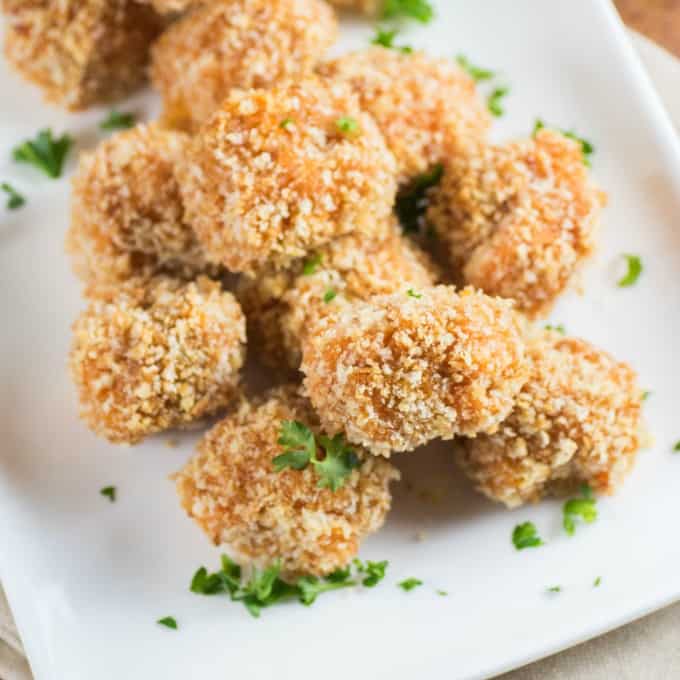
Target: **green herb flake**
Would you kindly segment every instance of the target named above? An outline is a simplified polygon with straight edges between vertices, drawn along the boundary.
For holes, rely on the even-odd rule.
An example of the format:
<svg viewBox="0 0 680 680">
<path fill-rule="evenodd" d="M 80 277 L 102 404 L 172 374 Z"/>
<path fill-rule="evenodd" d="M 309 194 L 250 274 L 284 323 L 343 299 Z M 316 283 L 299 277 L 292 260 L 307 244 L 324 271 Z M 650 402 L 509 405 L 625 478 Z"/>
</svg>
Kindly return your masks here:
<svg viewBox="0 0 680 680">
<path fill-rule="evenodd" d="M 563 324 L 551 325 L 549 324 L 545 326 L 545 330 L 557 332 L 558 333 L 564 335 L 566 332 L 565 326 Z"/>
<path fill-rule="evenodd" d="M 491 79 L 496 75 L 494 71 L 476 66 L 470 62 L 470 60 L 463 54 L 456 55 L 456 60 L 460 67 L 472 78 L 477 82 L 483 82 Z"/>
<path fill-rule="evenodd" d="M 132 112 L 120 112 L 115 110 L 111 110 L 108 115 L 100 124 L 100 129 L 107 131 L 122 129 L 129 129 L 135 125 L 136 117 Z"/>
<path fill-rule="evenodd" d="M 627 266 L 627 272 L 618 282 L 618 287 L 628 287 L 634 285 L 638 280 L 643 271 L 643 267 L 641 259 L 639 256 L 631 254 L 623 254 L 623 258 L 625 259 Z"/>
<path fill-rule="evenodd" d="M 158 620 L 156 623 L 171 629 L 177 630 L 178 626 L 175 618 L 171 616 L 167 616 Z"/>
<path fill-rule="evenodd" d="M 649 398 L 653 393 L 650 391 L 644 391 L 642 395 L 642 401 L 647 401 Z"/>
<path fill-rule="evenodd" d="M 375 35 L 371 41 L 371 44 L 381 46 L 388 49 L 392 49 L 400 52 L 404 54 L 412 54 L 414 50 L 411 46 L 405 45 L 396 45 L 395 42 L 396 37 L 399 33 L 398 29 L 389 30 L 378 27 Z"/>
<path fill-rule="evenodd" d="M 51 129 L 46 129 L 39 132 L 34 140 L 27 140 L 13 150 L 13 157 L 15 161 L 33 165 L 51 178 L 57 178 L 61 176 L 64 161 L 72 144 L 72 138 L 66 134 L 57 139 L 53 138 Z"/>
<path fill-rule="evenodd" d="M 598 576 L 594 581 L 593 583 L 593 587 L 598 587 L 600 586 L 602 581 L 601 577 Z"/>
<path fill-rule="evenodd" d="M 678 452 L 680 452 L 680 440 L 677 442 L 676 442 L 673 448 L 673 451 L 677 453 Z"/>
<path fill-rule="evenodd" d="M 436 164 L 430 171 L 414 178 L 405 188 L 401 189 L 397 197 L 395 209 L 404 233 L 416 233 L 420 230 L 422 219 L 427 208 L 427 199 L 428 191 L 439 184 L 444 174 L 444 168 L 442 164 Z"/>
<path fill-rule="evenodd" d="M 553 128 L 566 137 L 571 139 L 579 143 L 581 147 L 584 163 L 587 167 L 591 167 L 591 157 L 595 150 L 594 145 L 586 139 L 580 136 L 574 130 L 567 130 L 556 127 Z M 540 119 L 536 119 L 532 134 L 534 138 L 539 131 L 547 127 L 553 127 L 548 125 Z"/>
<path fill-rule="evenodd" d="M 280 122 L 279 127 L 286 130 L 290 130 L 295 125 L 295 121 L 291 118 L 287 117 Z"/>
<path fill-rule="evenodd" d="M 305 276 L 313 275 L 321 264 L 322 260 L 322 255 L 317 253 L 304 262 L 302 274 Z"/>
<path fill-rule="evenodd" d="M 327 304 L 333 301 L 337 296 L 337 291 L 336 291 L 332 289 L 328 289 L 325 293 L 323 297 L 323 301 Z"/>
<path fill-rule="evenodd" d="M 315 455 L 316 447 L 314 434 L 308 427 L 298 421 L 282 421 L 278 440 L 278 444 L 284 448 L 284 453 L 273 459 L 274 471 L 279 472 L 287 468 L 298 470 L 304 469 Z"/>
<path fill-rule="evenodd" d="M 562 587 L 558 585 L 554 586 L 552 586 L 548 588 L 547 587 L 547 592 L 552 593 L 558 593 L 562 592 Z"/>
<path fill-rule="evenodd" d="M 342 133 L 346 135 L 350 135 L 357 134 L 360 130 L 358 121 L 354 118 L 349 116 L 344 116 L 336 120 L 336 126 L 338 130 Z"/>
<path fill-rule="evenodd" d="M 7 210 L 15 210 L 23 206 L 27 200 L 8 183 L 1 183 L 0 187 L 8 196 L 6 206 Z"/>
<path fill-rule="evenodd" d="M 502 105 L 502 100 L 509 94 L 510 90 L 508 87 L 497 87 L 492 91 L 487 100 L 487 107 L 491 114 L 496 117 L 500 117 L 504 115 L 505 111 Z"/>
<path fill-rule="evenodd" d="M 596 505 L 596 499 L 592 496 L 592 491 L 588 485 L 582 485 L 581 490 L 582 497 L 571 499 L 565 502 L 563 509 L 563 526 L 567 534 L 571 536 L 574 535 L 576 527 L 578 521 L 582 521 L 587 524 L 593 523 L 597 519 L 598 513 Z"/>
<path fill-rule="evenodd" d="M 410 592 L 416 588 L 423 585 L 423 581 L 413 577 L 404 580 L 398 583 L 399 587 L 406 592 Z"/>
<path fill-rule="evenodd" d="M 538 535 L 535 525 L 531 522 L 526 522 L 516 526 L 513 531 L 512 536 L 512 543 L 517 550 L 522 550 L 528 548 L 534 548 L 544 545 L 544 543 Z"/>
<path fill-rule="evenodd" d="M 415 292 L 414 289 L 410 288 L 407 292 L 407 295 L 413 298 L 417 299 L 421 299 L 424 295 Z"/>
<path fill-rule="evenodd" d="M 436 590 L 437 595 L 442 596 L 448 596 L 449 594 L 447 591 L 438 589 L 439 590 Z"/>
<path fill-rule="evenodd" d="M 366 587 L 375 587 L 378 583 L 384 579 L 387 568 L 389 564 L 387 560 L 378 562 L 372 561 L 368 561 L 364 563 L 355 558 L 354 563 L 358 571 L 363 574 L 362 584 Z"/>
<path fill-rule="evenodd" d="M 382 15 L 383 19 L 394 20 L 413 19 L 422 23 L 429 23 L 434 17 L 434 10 L 431 4 L 428 0 L 385 0 L 383 7 Z"/>
<path fill-rule="evenodd" d="M 110 502 L 115 502 L 116 498 L 116 494 L 117 490 L 115 486 L 106 486 L 99 491 L 102 496 L 108 497 Z"/>
</svg>

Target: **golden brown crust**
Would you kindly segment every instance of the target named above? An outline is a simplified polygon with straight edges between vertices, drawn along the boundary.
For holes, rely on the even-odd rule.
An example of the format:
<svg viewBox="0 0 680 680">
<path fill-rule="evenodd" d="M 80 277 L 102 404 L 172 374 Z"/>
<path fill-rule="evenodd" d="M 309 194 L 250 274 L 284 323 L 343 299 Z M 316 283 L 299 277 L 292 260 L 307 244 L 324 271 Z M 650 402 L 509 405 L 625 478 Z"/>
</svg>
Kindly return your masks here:
<svg viewBox="0 0 680 680">
<path fill-rule="evenodd" d="M 307 334 L 303 347 L 302 371 L 305 375 L 305 388 L 326 429 L 331 432 L 344 431 L 349 441 L 363 445 L 374 453 L 389 455 L 391 451 L 409 451 L 437 437 L 449 439 L 456 435 L 492 431 L 511 411 L 515 397 L 526 380 L 528 372 L 521 321 L 507 301 L 490 298 L 469 288 L 457 294 L 453 287 L 438 286 L 419 291 L 420 299 L 404 293 L 375 297 L 320 320 Z"/>
<path fill-rule="evenodd" d="M 284 83 L 269 90 L 234 91 L 193 140 L 185 163 L 180 165 L 179 174 L 187 217 L 201 240 L 208 256 L 233 271 L 254 272 L 268 265 L 285 266 L 335 238 L 349 233 L 384 234 L 396 192 L 394 161 L 372 119 L 360 110 L 357 100 L 346 85 L 311 77 L 300 81 Z M 344 118 L 357 123 L 358 129 L 348 133 L 338 128 Z"/>
<path fill-rule="evenodd" d="M 362 51 L 343 56 L 320 66 L 319 70 L 324 76 L 348 82 L 359 96 L 361 106 L 374 117 L 397 161 L 400 182 L 405 182 L 460 152 L 461 145 L 485 138 L 491 123 L 491 118 L 484 103 L 477 95 L 475 82 L 451 60 L 433 58 L 419 52 L 408 54 L 380 47 L 373 47 Z"/>
<path fill-rule="evenodd" d="M 130 0 L 62 0 L 55 2 L 48 0 L 4 0 L 3 9 L 8 19 L 5 43 L 5 54 L 8 60 L 23 76 L 43 89 L 46 99 L 72 110 L 84 109 L 95 104 L 114 101 L 130 93 L 146 80 L 146 67 L 151 43 L 161 29 L 161 20 L 153 10 Z"/>
<path fill-rule="evenodd" d="M 384 0 L 329 0 L 331 4 L 341 9 L 356 10 L 370 16 L 375 16 L 380 11 L 384 4 Z"/>
<path fill-rule="evenodd" d="M 310 72 L 337 36 L 337 23 L 333 10 L 321 0 L 216 0 L 194 9 L 166 30 L 153 48 L 151 78 L 164 99 L 164 118 L 169 124 L 195 131 L 219 106 L 233 88 L 267 88 L 283 78 L 296 78 Z"/>
<path fill-rule="evenodd" d="M 501 146 L 478 145 L 448 160 L 442 183 L 432 193 L 427 218 L 449 250 L 452 266 L 464 281 L 491 294 L 516 300 L 519 309 L 532 317 L 544 316 L 549 312 L 559 295 L 567 288 L 583 262 L 594 251 L 596 231 L 605 197 L 590 181 L 580 144 L 557 132 L 544 129 L 533 138 Z"/>
<path fill-rule="evenodd" d="M 608 354 L 579 339 L 565 337 L 555 332 L 545 331 L 530 345 L 531 375 L 518 396 L 512 413 L 495 433 L 461 441 L 462 451 L 458 461 L 484 494 L 511 507 L 539 499 L 546 494 L 573 489 L 580 483 L 587 483 L 597 493 L 613 493 L 632 466 L 641 443 L 641 414 L 642 394 L 634 372 L 627 364 L 618 362 Z"/>
<path fill-rule="evenodd" d="M 165 277 L 158 277 L 150 281 L 131 280 L 120 288 L 111 287 L 88 307 L 74 323 L 70 365 L 71 374 L 78 390 L 82 417 L 93 431 L 115 443 L 137 443 L 147 436 L 169 428 L 185 425 L 216 412 L 225 407 L 236 395 L 245 348 L 245 319 L 236 300 L 216 283 L 203 276 L 187 284 Z"/>
<path fill-rule="evenodd" d="M 277 442 L 282 420 L 298 420 L 319 434 L 318 420 L 307 400 L 298 395 L 293 386 L 273 390 L 257 403 L 244 402 L 239 409 L 212 428 L 199 444 L 197 453 L 175 477 L 181 504 L 215 544 L 227 544 L 243 561 L 262 567 L 280 559 L 283 573 L 287 577 L 302 574 L 324 575 L 346 565 L 357 553 L 361 540 L 381 527 L 391 503 L 389 483 L 399 478 L 399 473 L 387 462 L 357 451 L 362 461 L 338 491 L 318 487 L 317 473 L 310 466 L 302 471 L 286 469 L 279 473 L 274 471 L 272 460 L 283 451 Z"/>
</svg>

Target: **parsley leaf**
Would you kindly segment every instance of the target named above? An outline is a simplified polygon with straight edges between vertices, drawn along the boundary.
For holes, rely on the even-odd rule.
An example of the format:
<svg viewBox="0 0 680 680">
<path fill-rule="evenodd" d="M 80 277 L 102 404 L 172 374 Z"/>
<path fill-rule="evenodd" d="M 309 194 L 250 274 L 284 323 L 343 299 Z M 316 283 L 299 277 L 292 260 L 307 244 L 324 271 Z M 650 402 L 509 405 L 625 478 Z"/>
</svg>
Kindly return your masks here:
<svg viewBox="0 0 680 680">
<path fill-rule="evenodd" d="M 410 288 L 407 292 L 407 295 L 413 298 L 417 299 L 421 299 L 424 295 L 415 292 L 414 289 Z"/>
<path fill-rule="evenodd" d="M 531 522 L 526 522 L 516 526 L 513 531 L 512 540 L 514 547 L 519 550 L 538 547 L 544 545 L 544 543 L 538 535 L 535 525 Z"/>
<path fill-rule="evenodd" d="M 599 587 L 601 584 L 602 579 L 599 576 L 594 580 L 593 587 Z"/>
<path fill-rule="evenodd" d="M 673 448 L 673 451 L 676 452 L 680 452 L 680 441 L 679 441 L 677 442 L 676 442 Z"/>
<path fill-rule="evenodd" d="M 496 117 L 500 117 L 503 116 L 505 112 L 502 106 L 502 100 L 509 94 L 510 90 L 508 87 L 497 87 L 492 91 L 487 100 L 487 106 L 492 115 Z"/>
<path fill-rule="evenodd" d="M 314 466 L 319 477 L 318 484 L 319 488 L 328 488 L 334 492 L 341 488 L 353 470 L 359 466 L 360 462 L 355 452 L 347 444 L 342 434 L 338 434 L 331 439 L 325 436 L 318 436 L 318 442 L 325 452 L 324 458 L 320 460 L 314 454 L 310 461 Z"/>
<path fill-rule="evenodd" d="M 100 129 L 109 131 L 119 129 L 127 129 L 133 127 L 135 123 L 135 115 L 130 112 L 120 112 L 113 110 L 109 112 L 107 119 L 106 117 L 100 124 Z"/>
<path fill-rule="evenodd" d="M 444 590 L 439 589 L 435 591 L 440 596 L 448 596 L 449 593 L 448 592 Z"/>
<path fill-rule="evenodd" d="M 443 177 L 444 169 L 443 164 L 436 164 L 430 171 L 414 178 L 409 185 L 400 190 L 396 200 L 395 210 L 405 233 L 414 233 L 419 231 L 422 219 L 427 207 L 427 193 L 429 189 L 438 185 Z"/>
<path fill-rule="evenodd" d="M 7 210 L 14 210 L 19 208 L 23 206 L 26 202 L 24 197 L 20 194 L 8 183 L 1 183 L 0 187 L 8 196 L 6 206 Z"/>
<path fill-rule="evenodd" d="M 171 629 L 177 630 L 178 626 L 175 618 L 171 616 L 166 616 L 166 617 L 159 619 L 156 623 L 164 626 Z"/>
<path fill-rule="evenodd" d="M 567 332 L 564 325 L 562 324 L 552 325 L 548 324 L 545 326 L 545 330 L 547 330 L 557 332 L 563 335 Z"/>
<path fill-rule="evenodd" d="M 477 82 L 481 82 L 489 80 L 495 76 L 495 72 L 490 70 L 481 68 L 472 64 L 466 56 L 462 54 L 456 55 L 456 60 L 460 67 L 467 72 L 469 76 L 473 78 Z"/>
<path fill-rule="evenodd" d="M 355 558 L 354 563 L 358 571 L 365 575 L 361 583 L 366 587 L 373 587 L 384 579 L 386 570 L 389 564 L 390 563 L 386 560 L 378 562 L 370 561 L 363 563 L 359 560 Z"/>
<path fill-rule="evenodd" d="M 399 33 L 398 29 L 389 30 L 378 27 L 375 35 L 371 41 L 371 44 L 381 46 L 389 49 L 393 49 L 399 51 L 404 54 L 409 54 L 413 53 L 413 47 L 406 45 L 399 46 L 394 43 L 396 37 Z"/>
<path fill-rule="evenodd" d="M 334 300 L 337 296 L 337 291 L 336 291 L 332 289 L 328 289 L 325 293 L 323 297 L 323 301 L 327 304 Z"/>
<path fill-rule="evenodd" d="M 553 128 L 555 129 L 566 137 L 578 142 L 581 146 L 583 157 L 583 162 L 587 167 L 591 167 L 591 155 L 595 152 L 595 148 L 593 144 L 584 138 L 577 135 L 575 131 L 558 128 Z M 540 119 L 536 119 L 532 135 L 535 136 L 537 132 L 547 127 L 546 123 Z"/>
<path fill-rule="evenodd" d="M 562 591 L 562 587 L 558 585 L 554 586 L 552 586 L 546 589 L 550 593 L 559 593 Z"/>
<path fill-rule="evenodd" d="M 279 127 L 286 130 L 289 130 L 295 123 L 293 119 L 289 117 L 287 117 L 280 122 Z"/>
<path fill-rule="evenodd" d="M 52 178 L 57 178 L 61 176 L 64 160 L 72 144 L 72 138 L 66 134 L 58 139 L 53 139 L 51 129 L 46 129 L 39 132 L 35 140 L 27 140 L 13 150 L 13 157 L 16 162 L 25 162 L 33 165 Z"/>
<path fill-rule="evenodd" d="M 322 261 L 322 255 L 317 253 L 304 262 L 302 275 L 307 276 L 311 275 L 316 272 Z"/>
<path fill-rule="evenodd" d="M 596 500 L 592 495 L 592 491 L 589 486 L 583 485 L 581 488 L 582 497 L 571 499 L 565 502 L 563 509 L 563 526 L 567 534 L 571 536 L 575 533 L 576 524 L 579 519 L 588 524 L 592 523 L 597 519 L 598 513 L 596 506 Z"/>
<path fill-rule="evenodd" d="M 650 391 L 644 391 L 642 395 L 642 401 L 646 401 L 653 393 Z"/>
<path fill-rule="evenodd" d="M 349 116 L 344 116 L 336 120 L 336 126 L 339 131 L 346 135 L 357 134 L 360 130 L 358 121 L 354 118 Z"/>
<path fill-rule="evenodd" d="M 306 426 L 298 421 L 282 421 L 278 443 L 285 448 L 284 453 L 274 458 L 273 463 L 276 472 L 280 472 L 288 467 L 297 470 L 302 470 L 307 466 L 315 455 L 316 445 L 313 432 Z"/>
<path fill-rule="evenodd" d="M 618 282 L 618 287 L 628 287 L 634 285 L 638 280 L 643 270 L 643 265 L 640 257 L 632 254 L 624 254 L 623 257 L 626 261 L 627 265 L 627 273 Z"/>
<path fill-rule="evenodd" d="M 310 576 L 305 576 L 298 579 L 296 585 L 299 591 L 299 598 L 301 603 L 307 606 L 313 604 L 319 595 L 323 593 L 356 585 L 356 581 L 347 579 L 341 580 L 331 580 L 328 578 L 324 581 L 316 577 Z"/>
<path fill-rule="evenodd" d="M 428 0 L 385 0 L 382 13 L 383 19 L 414 19 L 422 23 L 428 23 L 434 18 L 434 9 Z"/>
<path fill-rule="evenodd" d="M 116 486 L 108 486 L 101 489 L 100 492 L 101 495 L 109 498 L 110 502 L 115 502 L 116 498 Z"/>
<path fill-rule="evenodd" d="M 402 588 L 404 591 L 408 592 L 424 584 L 423 582 L 416 578 L 412 577 L 404 580 L 398 583 L 398 586 Z"/>
</svg>

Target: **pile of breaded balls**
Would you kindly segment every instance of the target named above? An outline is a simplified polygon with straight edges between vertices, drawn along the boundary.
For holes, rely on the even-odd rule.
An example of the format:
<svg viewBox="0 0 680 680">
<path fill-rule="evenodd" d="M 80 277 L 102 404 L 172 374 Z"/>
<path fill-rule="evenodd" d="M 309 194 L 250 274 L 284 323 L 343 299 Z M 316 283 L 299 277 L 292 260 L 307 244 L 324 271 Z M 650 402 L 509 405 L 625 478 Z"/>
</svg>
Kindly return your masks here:
<svg viewBox="0 0 680 680">
<path fill-rule="evenodd" d="M 222 544 L 245 565 L 265 566 L 279 559 L 285 576 L 329 574 L 355 557 L 362 539 L 382 526 L 390 506 L 390 484 L 400 478 L 390 456 L 413 452 L 436 439 L 451 440 L 451 456 L 484 494 L 511 507 L 588 483 L 596 493 L 612 493 L 630 469 L 641 444 L 642 393 L 632 368 L 586 342 L 546 328 L 541 322 L 593 252 L 604 195 L 592 182 L 578 142 L 547 128 L 529 138 L 495 146 L 487 140 L 492 121 L 472 79 L 452 60 L 376 47 L 324 61 L 339 32 L 334 8 L 322 0 L 214 0 L 196 4 L 185 0 L 45 2 L 4 0 L 9 23 L 5 53 L 20 72 L 43 87 L 49 99 L 75 109 L 126 95 L 147 74 L 164 101 L 161 119 L 115 134 L 81 158 L 73 183 L 72 218 L 66 244 L 89 305 L 74 324 L 70 370 L 79 395 L 81 416 L 94 432 L 117 444 L 135 444 L 154 434 L 223 416 L 200 440 L 197 453 L 175 477 L 181 505 L 215 544 Z M 313 468 L 275 470 L 282 422 L 297 421 L 319 436 L 342 436 L 360 461 L 339 489 L 321 488 Z M 393 210 L 399 191 L 441 163 L 443 179 L 429 191 L 423 224 L 431 236 L 417 239 L 403 233 Z M 279 386 L 253 397 L 241 379 L 247 340 L 251 360 L 267 365 Z M 337 0 L 336 4 L 370 12 L 380 5 L 374 0 Z"/>
</svg>

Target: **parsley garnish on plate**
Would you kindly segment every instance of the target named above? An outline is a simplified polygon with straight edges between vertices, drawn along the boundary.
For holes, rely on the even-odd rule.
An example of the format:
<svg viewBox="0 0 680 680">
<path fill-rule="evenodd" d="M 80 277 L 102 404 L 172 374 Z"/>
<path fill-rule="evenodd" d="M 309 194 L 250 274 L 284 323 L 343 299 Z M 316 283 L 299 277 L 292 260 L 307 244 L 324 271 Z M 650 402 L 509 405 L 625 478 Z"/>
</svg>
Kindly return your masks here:
<svg viewBox="0 0 680 680">
<path fill-rule="evenodd" d="M 325 293 L 323 297 L 323 301 L 327 304 L 331 302 L 336 298 L 338 293 L 333 289 L 328 289 Z"/>
<path fill-rule="evenodd" d="M 596 505 L 596 499 L 592 496 L 592 491 L 588 485 L 585 484 L 581 486 L 582 498 L 576 498 L 566 501 L 563 507 L 563 526 L 567 534 L 571 536 L 575 534 L 576 525 L 579 520 L 588 524 L 592 523 L 597 519 L 598 513 Z"/>
<path fill-rule="evenodd" d="M 464 54 L 457 54 L 456 60 L 460 67 L 467 72 L 469 76 L 473 78 L 477 82 L 483 82 L 491 79 L 495 77 L 495 72 L 490 70 L 479 67 L 471 63 L 469 59 Z"/>
<path fill-rule="evenodd" d="M 321 254 L 315 254 L 304 262 L 303 269 L 303 275 L 308 276 L 313 274 L 316 272 L 322 261 L 322 257 Z"/>
<path fill-rule="evenodd" d="M 567 332 L 566 331 L 564 324 L 551 325 L 549 324 L 545 326 L 545 330 L 547 330 L 557 332 L 563 335 Z"/>
<path fill-rule="evenodd" d="M 419 231 L 421 221 L 427 207 L 427 193 L 429 189 L 438 185 L 443 177 L 444 169 L 443 164 L 437 164 L 428 172 L 420 175 L 415 178 L 404 188 L 400 190 L 396 200 L 395 209 L 404 233 L 415 233 Z"/>
<path fill-rule="evenodd" d="M 407 292 L 407 295 L 413 298 L 418 299 L 422 299 L 423 295 L 419 293 L 416 293 L 413 288 L 409 288 Z"/>
<path fill-rule="evenodd" d="M 646 401 L 653 393 L 650 391 L 644 391 L 642 395 L 642 401 Z"/>
<path fill-rule="evenodd" d="M 413 47 L 406 45 L 396 45 L 394 41 L 399 32 L 397 28 L 390 30 L 378 27 L 375 35 L 371 41 L 372 45 L 378 45 L 389 49 L 393 49 L 403 53 L 404 54 L 409 54 L 413 53 Z"/>
<path fill-rule="evenodd" d="M 100 492 L 101 495 L 109 498 L 110 502 L 115 502 L 116 498 L 116 492 L 117 490 L 115 486 L 106 486 L 101 489 Z"/>
<path fill-rule="evenodd" d="M 391 20 L 398 19 L 414 19 L 422 23 L 428 23 L 434 18 L 434 9 L 428 0 L 385 0 L 383 7 L 382 15 L 383 19 Z"/>
<path fill-rule="evenodd" d="M 171 629 L 177 630 L 178 626 L 175 618 L 171 616 L 167 616 L 157 620 L 156 623 Z"/>
<path fill-rule="evenodd" d="M 32 164 L 51 178 L 57 178 L 61 176 L 64 161 L 72 144 L 72 138 L 66 134 L 57 139 L 53 138 L 51 129 L 46 129 L 39 132 L 34 140 L 27 140 L 13 150 L 14 161 Z"/>
<path fill-rule="evenodd" d="M 595 150 L 594 146 L 591 142 L 580 136 L 574 131 L 555 127 L 553 128 L 566 137 L 578 142 L 581 146 L 583 157 L 583 161 L 586 166 L 591 167 L 591 157 Z M 535 136 L 538 131 L 547 127 L 554 127 L 552 126 L 548 126 L 542 119 L 536 119 L 532 135 Z"/>
<path fill-rule="evenodd" d="M 559 593 L 562 591 L 562 587 L 558 585 L 554 586 L 552 586 L 546 589 L 550 593 Z"/>
<path fill-rule="evenodd" d="M 487 100 L 487 105 L 488 109 L 493 116 L 498 117 L 503 116 L 505 112 L 502 106 L 502 100 L 509 94 L 510 90 L 508 87 L 497 87 L 492 91 Z"/>
<path fill-rule="evenodd" d="M 593 587 L 598 587 L 600 586 L 602 581 L 601 577 L 598 576 L 594 581 L 593 583 Z"/>
<path fill-rule="evenodd" d="M 344 116 L 336 120 L 336 126 L 338 130 L 342 133 L 346 135 L 351 135 L 356 134 L 360 131 L 358 122 L 355 118 L 348 116 Z"/>
<path fill-rule="evenodd" d="M 405 592 L 409 592 L 414 589 L 418 587 L 423 585 L 422 581 L 414 577 L 410 577 L 398 583 L 398 586 L 404 590 Z"/>
<path fill-rule="evenodd" d="M 623 254 L 623 258 L 625 259 L 627 266 L 627 273 L 618 281 L 617 285 L 620 287 L 628 287 L 634 285 L 638 280 L 643 271 L 643 267 L 641 259 L 639 256 L 632 254 Z"/>
<path fill-rule="evenodd" d="M 384 579 L 386 571 L 389 564 L 388 560 L 377 562 L 368 560 L 364 563 L 357 559 L 356 558 L 353 562 L 358 572 L 364 575 L 361 583 L 366 587 L 375 587 L 378 583 Z"/>
<path fill-rule="evenodd" d="M 673 451 L 677 453 L 678 452 L 680 452 L 680 441 L 676 442 L 673 448 Z"/>
<path fill-rule="evenodd" d="M 0 187 L 8 196 L 6 206 L 7 210 L 15 210 L 23 206 L 26 202 L 24 197 L 20 194 L 8 183 L 1 183 Z"/>
<path fill-rule="evenodd" d="M 120 129 L 128 129 L 134 126 L 136 116 L 130 112 L 120 112 L 115 110 L 111 110 L 108 115 L 100 124 L 100 129 L 108 131 Z"/>
<path fill-rule="evenodd" d="M 535 525 L 531 522 L 526 522 L 516 526 L 513 531 L 512 536 L 512 540 L 514 547 L 518 550 L 522 550 L 528 548 L 534 548 L 544 545 L 543 541 L 538 535 Z"/>
<path fill-rule="evenodd" d="M 437 590 L 436 591 L 437 595 L 442 596 L 448 596 L 449 593 L 448 592 L 444 590 L 439 589 Z"/>
</svg>

